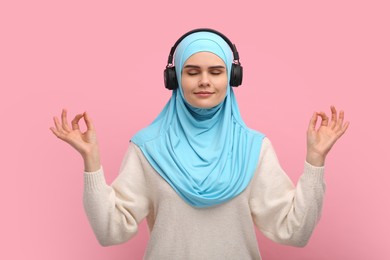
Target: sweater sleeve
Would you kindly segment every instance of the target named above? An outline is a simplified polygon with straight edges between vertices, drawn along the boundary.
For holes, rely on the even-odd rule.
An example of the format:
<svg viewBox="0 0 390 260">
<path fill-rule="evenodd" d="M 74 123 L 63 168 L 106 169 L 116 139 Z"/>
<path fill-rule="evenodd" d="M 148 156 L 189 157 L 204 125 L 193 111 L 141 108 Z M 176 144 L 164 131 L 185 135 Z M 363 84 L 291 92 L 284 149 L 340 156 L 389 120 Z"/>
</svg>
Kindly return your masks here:
<svg viewBox="0 0 390 260">
<path fill-rule="evenodd" d="M 90 224 L 99 242 L 103 246 L 107 246 L 122 243 L 127 241 L 137 233 L 139 223 L 148 215 L 150 202 L 147 190 L 147 185 L 139 155 L 139 149 L 131 142 L 122 163 L 118 177 L 114 181 L 111 185 L 107 185 L 102 166 L 97 172 L 84 172 L 84 189 L 83 200 L 84 208 Z"/>
<path fill-rule="evenodd" d="M 271 143 L 266 137 L 263 142 L 259 163 L 252 188 L 249 202 L 254 222 L 257 227 L 265 236 L 278 243 L 294 246 L 301 247 L 306 245 L 316 225 L 320 218 L 325 190 L 324 173 L 324 167 L 315 167 L 306 162 L 304 163 L 303 172 L 295 188 L 290 179 L 281 167 Z"/>
</svg>

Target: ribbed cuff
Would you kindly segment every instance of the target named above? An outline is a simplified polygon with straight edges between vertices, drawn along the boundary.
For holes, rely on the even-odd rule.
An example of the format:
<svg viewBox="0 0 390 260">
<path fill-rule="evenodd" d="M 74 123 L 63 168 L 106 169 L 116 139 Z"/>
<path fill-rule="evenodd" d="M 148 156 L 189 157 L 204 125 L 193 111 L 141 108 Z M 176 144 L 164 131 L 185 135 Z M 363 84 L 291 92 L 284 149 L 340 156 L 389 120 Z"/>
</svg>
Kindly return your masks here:
<svg viewBox="0 0 390 260">
<path fill-rule="evenodd" d="M 84 172 L 84 191 L 89 192 L 97 191 L 106 186 L 106 181 L 104 176 L 104 172 L 102 167 L 100 167 L 100 169 L 96 171 L 92 172 Z"/>
<path fill-rule="evenodd" d="M 305 161 L 304 166 L 304 173 L 305 179 L 306 179 L 314 184 L 324 183 L 324 174 L 325 168 L 324 166 L 318 167 L 319 166 L 314 166 Z"/>
</svg>

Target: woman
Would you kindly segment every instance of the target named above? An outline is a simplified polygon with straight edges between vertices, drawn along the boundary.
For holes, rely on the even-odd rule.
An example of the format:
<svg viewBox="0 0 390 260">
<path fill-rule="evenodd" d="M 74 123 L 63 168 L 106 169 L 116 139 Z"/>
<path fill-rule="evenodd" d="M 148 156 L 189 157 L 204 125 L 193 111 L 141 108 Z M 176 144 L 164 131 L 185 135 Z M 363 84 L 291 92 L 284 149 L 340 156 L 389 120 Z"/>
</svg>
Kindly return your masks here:
<svg viewBox="0 0 390 260">
<path fill-rule="evenodd" d="M 62 122 L 54 118 L 55 126 L 50 129 L 59 138 L 70 144 L 84 157 L 85 174 L 84 206 L 91 225 L 99 242 L 105 246 L 123 243 L 136 234 L 138 223 L 146 217 L 151 236 L 144 259 L 261 259 L 256 239 L 253 222 L 263 234 L 276 242 L 296 246 L 304 246 L 308 241 L 320 217 L 325 186 L 323 178 L 325 158 L 332 146 L 346 131 L 349 123 L 344 123 L 344 112 L 338 114 L 332 105 L 330 122 L 325 112 L 313 113 L 307 133 L 307 153 L 302 175 L 295 187 L 280 166 L 270 140 L 261 133 L 249 129 L 241 119 L 232 87 L 241 84 L 242 70 L 235 47 L 224 35 L 209 29 L 197 29 L 182 36 L 172 48 L 165 74 L 166 87 L 173 89 L 172 96 L 163 110 L 151 125 L 142 130 L 132 138 L 118 176 L 110 186 L 106 184 L 100 162 L 99 149 L 92 121 L 87 113 L 76 115 L 72 122 L 72 127 L 68 126 L 66 110 L 62 111 Z M 88 130 L 83 133 L 79 130 L 79 122 L 82 117 L 85 121 Z M 322 118 L 320 127 L 316 129 L 317 117 Z M 171 63 L 173 53 L 175 66 Z"/>
</svg>

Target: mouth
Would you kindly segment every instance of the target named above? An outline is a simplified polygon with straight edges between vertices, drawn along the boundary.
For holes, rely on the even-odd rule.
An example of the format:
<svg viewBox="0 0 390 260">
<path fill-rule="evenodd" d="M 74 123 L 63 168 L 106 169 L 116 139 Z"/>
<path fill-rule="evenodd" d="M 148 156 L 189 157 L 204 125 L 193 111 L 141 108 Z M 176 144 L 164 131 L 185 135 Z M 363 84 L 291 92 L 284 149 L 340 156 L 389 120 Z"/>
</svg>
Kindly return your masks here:
<svg viewBox="0 0 390 260">
<path fill-rule="evenodd" d="M 195 95 L 199 97 L 208 97 L 212 95 L 213 94 L 214 94 L 213 92 L 205 91 L 201 91 L 197 92 L 194 92 Z"/>
</svg>

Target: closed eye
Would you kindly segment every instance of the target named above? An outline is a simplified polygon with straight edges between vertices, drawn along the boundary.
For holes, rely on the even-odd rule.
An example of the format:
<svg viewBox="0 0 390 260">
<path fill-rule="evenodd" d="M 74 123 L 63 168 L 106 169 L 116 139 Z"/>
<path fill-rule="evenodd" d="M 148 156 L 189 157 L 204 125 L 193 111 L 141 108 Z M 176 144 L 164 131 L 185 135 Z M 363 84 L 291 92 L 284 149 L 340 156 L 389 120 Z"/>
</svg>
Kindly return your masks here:
<svg viewBox="0 0 390 260">
<path fill-rule="evenodd" d="M 223 71 L 219 70 L 213 70 L 209 72 L 213 75 L 219 75 L 223 73 Z"/>
<path fill-rule="evenodd" d="M 184 71 L 187 75 L 192 76 L 198 75 L 201 71 L 202 70 L 199 66 L 193 65 L 187 65 L 184 67 Z M 225 67 L 223 66 L 218 65 L 216 66 L 212 66 L 208 68 L 208 73 L 210 73 L 212 75 L 219 75 L 225 73 Z"/>
<path fill-rule="evenodd" d="M 199 71 L 195 70 L 188 70 L 187 73 L 188 75 L 193 76 L 199 74 Z"/>
</svg>

